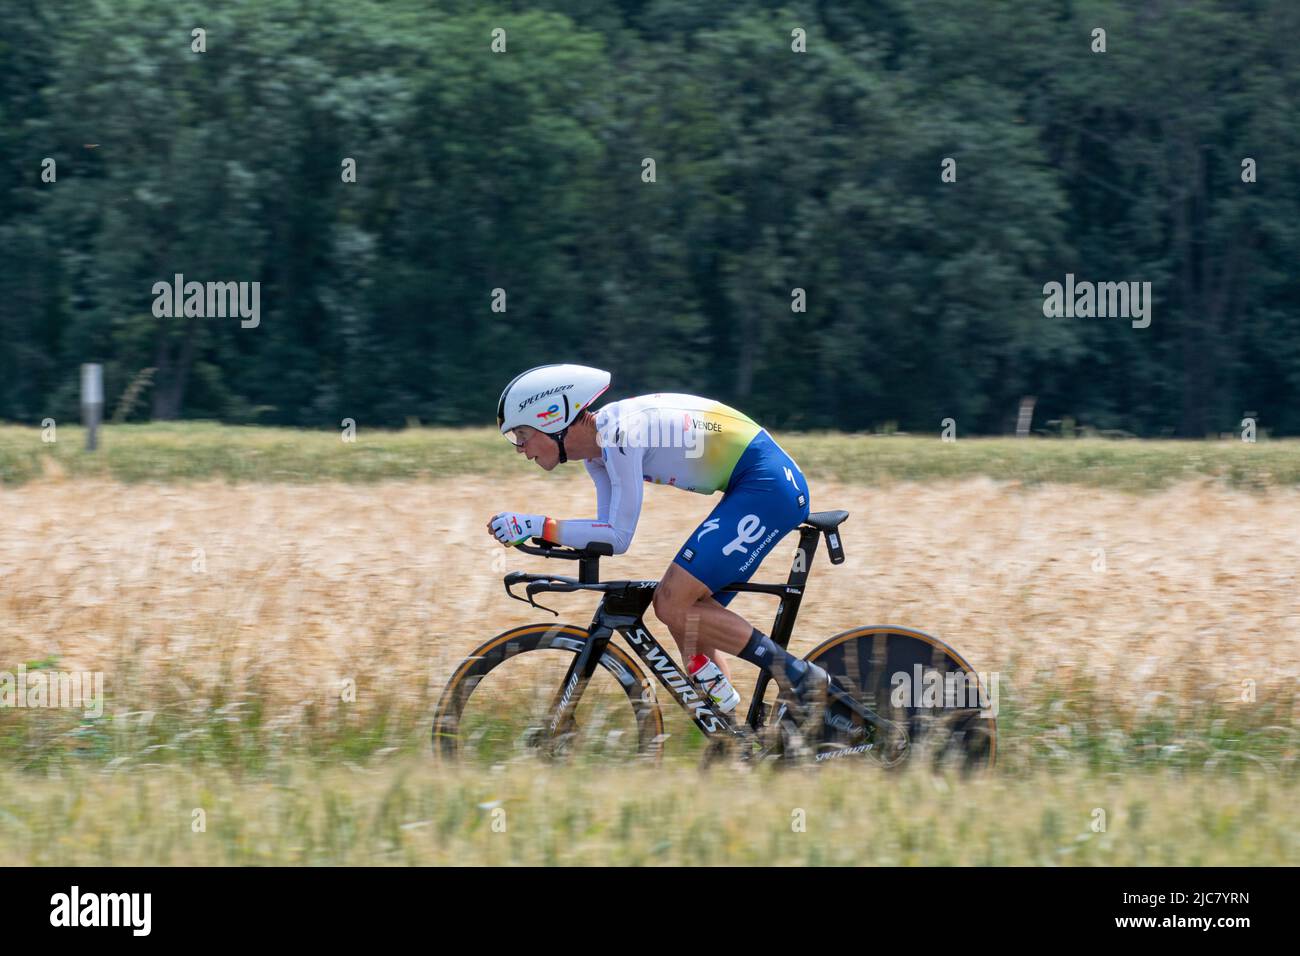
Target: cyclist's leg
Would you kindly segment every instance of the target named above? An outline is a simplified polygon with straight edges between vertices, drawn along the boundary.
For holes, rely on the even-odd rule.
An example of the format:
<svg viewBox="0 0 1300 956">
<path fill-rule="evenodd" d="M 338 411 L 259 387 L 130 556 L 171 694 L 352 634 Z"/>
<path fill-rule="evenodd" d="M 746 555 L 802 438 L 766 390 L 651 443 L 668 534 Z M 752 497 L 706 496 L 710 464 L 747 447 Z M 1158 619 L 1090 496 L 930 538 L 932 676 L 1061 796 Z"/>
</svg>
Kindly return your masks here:
<svg viewBox="0 0 1300 956">
<path fill-rule="evenodd" d="M 760 433 L 741 463 L 747 466 L 738 480 L 679 551 L 656 593 L 655 612 L 671 631 L 685 655 L 693 646 L 697 653 L 724 652 L 735 655 L 743 650 L 755 629 L 744 619 L 725 608 L 737 593 L 720 590 L 730 583 L 748 581 L 782 538 L 801 523 L 809 514 L 809 494 L 801 473 L 791 459 L 764 433 Z"/>
<path fill-rule="evenodd" d="M 728 663 L 731 656 L 718 648 L 714 647 L 700 652 L 711 658 L 727 679 L 731 681 L 731 671 Z M 731 592 L 723 596 L 728 600 L 721 601 L 713 595 L 708 595 L 696 602 L 698 606 L 723 609 L 730 603 L 730 598 L 735 597 L 735 592 Z M 688 631 L 692 628 L 688 620 Z"/>
<path fill-rule="evenodd" d="M 711 587 L 674 563 L 669 565 L 656 588 L 654 599 L 655 614 L 669 629 L 686 663 L 694 654 L 703 654 L 715 659 L 718 649 L 716 640 L 720 629 L 732 629 L 747 636 L 749 632 L 748 624 L 721 605 L 711 594 Z M 724 639 L 723 644 L 732 643 Z"/>
</svg>

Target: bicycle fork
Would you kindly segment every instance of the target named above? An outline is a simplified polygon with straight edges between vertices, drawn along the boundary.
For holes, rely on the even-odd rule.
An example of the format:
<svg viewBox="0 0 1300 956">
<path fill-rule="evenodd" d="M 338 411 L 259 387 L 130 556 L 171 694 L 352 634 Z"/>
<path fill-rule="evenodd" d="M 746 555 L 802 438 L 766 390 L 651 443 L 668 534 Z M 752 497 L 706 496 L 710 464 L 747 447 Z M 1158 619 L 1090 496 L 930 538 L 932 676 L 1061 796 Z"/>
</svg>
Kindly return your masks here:
<svg viewBox="0 0 1300 956">
<path fill-rule="evenodd" d="M 553 756 L 560 740 L 574 729 L 576 711 L 585 690 L 614 632 L 609 625 L 603 622 L 589 631 L 589 638 L 571 663 L 549 709 L 551 715 L 542 749 Z"/>
</svg>

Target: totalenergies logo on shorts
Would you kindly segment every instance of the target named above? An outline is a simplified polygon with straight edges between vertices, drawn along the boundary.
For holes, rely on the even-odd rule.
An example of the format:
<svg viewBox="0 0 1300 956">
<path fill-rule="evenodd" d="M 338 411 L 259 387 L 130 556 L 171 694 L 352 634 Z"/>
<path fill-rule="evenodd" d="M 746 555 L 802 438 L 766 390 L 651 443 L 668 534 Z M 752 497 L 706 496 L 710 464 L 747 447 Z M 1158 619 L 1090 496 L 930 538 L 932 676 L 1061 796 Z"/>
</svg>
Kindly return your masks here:
<svg viewBox="0 0 1300 956">
<path fill-rule="evenodd" d="M 537 413 L 536 417 L 542 420 L 544 424 L 549 424 L 560 412 L 560 406 L 557 404 L 553 404 L 541 412 Z"/>
</svg>

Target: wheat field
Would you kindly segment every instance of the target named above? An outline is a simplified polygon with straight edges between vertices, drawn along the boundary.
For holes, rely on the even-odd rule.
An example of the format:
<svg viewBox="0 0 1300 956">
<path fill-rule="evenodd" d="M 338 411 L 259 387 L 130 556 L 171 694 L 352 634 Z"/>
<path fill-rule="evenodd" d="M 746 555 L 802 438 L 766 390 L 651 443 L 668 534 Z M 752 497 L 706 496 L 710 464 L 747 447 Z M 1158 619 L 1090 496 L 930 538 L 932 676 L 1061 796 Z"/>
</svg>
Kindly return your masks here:
<svg viewBox="0 0 1300 956">
<path fill-rule="evenodd" d="M 0 489 L 0 670 L 40 666 L 105 673 L 106 708 L 98 720 L 75 711 L 0 709 L 0 739 L 10 757 L 0 790 L 0 846 L 12 862 L 600 862 L 694 862 L 693 842 L 644 822 L 679 815 L 687 829 L 717 812 L 695 768 L 700 735 L 678 718 L 658 772 L 630 765 L 546 775 L 556 792 L 575 787 L 589 801 L 599 840 L 582 852 L 539 831 L 540 811 L 518 795 L 535 773 L 518 767 L 441 769 L 428 753 L 429 719 L 451 670 L 475 646 L 509 626 L 555 619 L 505 597 L 500 578 L 509 569 L 541 570 L 548 563 L 500 548 L 483 529 L 489 514 L 506 508 L 577 517 L 592 510 L 589 482 L 562 469 L 554 475 L 366 483 L 130 483 L 56 475 Z M 812 783 L 797 773 L 768 780 L 748 774 L 711 775 L 731 807 L 779 792 L 762 826 L 786 834 L 792 807 L 836 808 L 838 827 L 864 826 L 875 842 L 845 845 L 838 829 L 809 842 L 771 836 L 772 862 L 1296 862 L 1295 727 L 1299 647 L 1300 490 L 1284 487 L 1249 492 L 1202 480 L 1146 494 L 1054 484 L 1029 486 L 981 478 L 874 486 L 815 481 L 813 509 L 846 508 L 844 565 L 817 556 L 792 644 L 800 653 L 853 624 L 907 624 L 950 642 L 980 671 L 1000 674 L 999 768 L 979 784 L 915 782 Z M 650 485 L 633 551 L 603 563 L 603 577 L 656 578 L 712 500 Z M 1090 838 L 1088 812 L 1142 798 L 1149 820 L 1183 807 L 1184 823 L 1146 828 L 1141 845 Z M 188 818 L 161 826 L 142 806 L 226 806 L 223 840 L 188 843 Z M 515 845 L 486 841 L 497 791 L 513 793 Z M 586 624 L 595 599 L 581 594 L 549 596 L 561 622 Z M 935 832 L 963 785 L 982 795 L 957 815 L 970 841 Z M 767 631 L 774 603 L 759 595 L 739 595 L 731 607 Z M 299 828 L 283 844 L 251 817 L 269 807 Z M 795 541 L 787 537 L 755 579 L 784 579 Z M 347 848 L 337 843 L 363 822 L 385 831 L 387 843 Z M 102 796 L 93 806 L 68 801 L 66 780 L 83 780 Z M 704 862 L 763 862 L 744 842 Z M 911 835 L 901 845 L 869 820 L 894 820 Z M 747 700 L 755 671 L 739 661 L 732 670 Z M 853 787 L 878 810 L 844 808 Z M 444 833 L 436 848 L 417 841 L 426 827 Z M 650 614 L 647 622 L 668 648 L 671 638 Z M 996 808 L 1025 804 L 1019 821 Z M 908 825 L 909 806 L 932 823 Z M 286 774 L 298 789 L 276 789 Z"/>
<path fill-rule="evenodd" d="M 0 542 L 0 659 L 8 664 L 55 659 L 63 670 L 103 671 L 113 710 L 200 715 L 217 699 L 230 710 L 256 706 L 266 742 L 294 745 L 334 722 L 343 681 L 356 681 L 342 720 L 363 726 L 382 711 L 390 735 L 423 721 L 456 661 L 495 632 L 550 617 L 505 597 L 500 578 L 510 568 L 539 569 L 548 562 L 501 549 L 482 527 L 491 512 L 512 507 L 577 517 L 591 510 L 589 484 L 578 475 L 382 484 L 120 484 L 87 480 L 37 482 L 0 491 L 6 523 Z M 1000 673 L 1002 702 L 1035 737 L 1004 739 L 1004 760 L 1059 749 L 1073 734 L 1129 732 L 1156 715 L 1172 727 L 1199 728 L 1198 712 L 1278 736 L 1266 759 L 1292 760 L 1300 623 L 1295 573 L 1300 564 L 1300 491 L 1241 492 L 1207 484 L 1186 484 L 1147 496 L 1065 486 L 1026 487 L 976 480 L 866 488 L 822 482 L 814 487 L 813 508 L 842 507 L 853 514 L 843 528 L 847 562 L 835 568 L 819 553 L 791 646 L 802 653 L 837 631 L 863 623 L 905 624 L 946 639 L 979 670 Z M 604 577 L 658 578 L 686 533 L 708 512 L 709 498 L 651 486 L 632 552 L 604 562 Z M 595 599 L 581 595 L 551 595 L 562 621 L 586 624 Z M 731 607 L 767 630 L 774 604 L 762 595 L 740 595 Z M 760 570 L 757 579 L 784 578 L 794 538 L 787 538 Z M 753 670 L 738 662 L 735 672 L 743 694 L 752 682 Z M 1185 752 L 1214 745 L 1192 735 L 1175 745 Z"/>
</svg>

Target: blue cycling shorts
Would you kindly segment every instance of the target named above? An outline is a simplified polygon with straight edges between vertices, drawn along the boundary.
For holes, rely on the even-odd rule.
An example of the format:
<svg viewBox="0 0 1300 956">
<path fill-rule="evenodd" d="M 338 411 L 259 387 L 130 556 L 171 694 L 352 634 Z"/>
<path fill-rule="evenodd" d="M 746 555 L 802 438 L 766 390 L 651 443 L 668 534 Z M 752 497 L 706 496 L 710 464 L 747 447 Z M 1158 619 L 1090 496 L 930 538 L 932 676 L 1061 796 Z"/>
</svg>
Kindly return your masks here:
<svg viewBox="0 0 1300 956">
<path fill-rule="evenodd" d="M 792 458 L 763 429 L 753 438 L 739 460 L 722 498 L 706 519 L 690 536 L 674 558 L 674 563 L 709 587 L 713 597 L 725 607 L 738 593 L 720 591 L 729 584 L 748 581 L 763 560 L 787 534 L 807 518 L 810 511 L 810 490 L 802 473 Z"/>
</svg>

